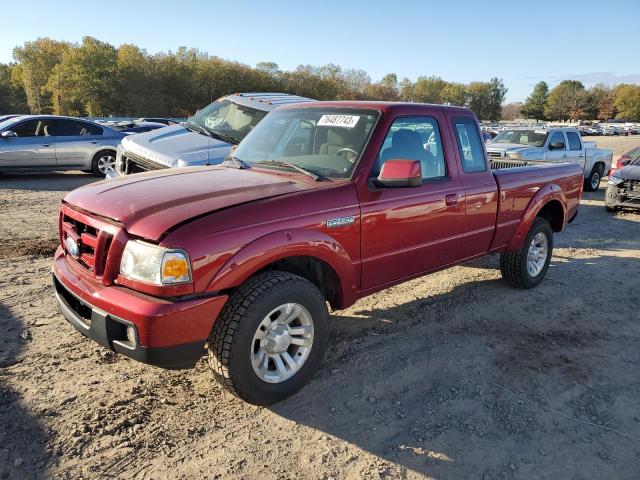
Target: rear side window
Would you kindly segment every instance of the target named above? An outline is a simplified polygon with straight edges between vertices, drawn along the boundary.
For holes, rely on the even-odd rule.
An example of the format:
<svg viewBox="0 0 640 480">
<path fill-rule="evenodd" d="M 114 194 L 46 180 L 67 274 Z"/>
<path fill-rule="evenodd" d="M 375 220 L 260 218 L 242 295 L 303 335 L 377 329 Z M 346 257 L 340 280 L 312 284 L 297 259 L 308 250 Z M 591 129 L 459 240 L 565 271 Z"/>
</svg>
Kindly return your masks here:
<svg viewBox="0 0 640 480">
<path fill-rule="evenodd" d="M 56 125 L 56 136 L 65 136 L 102 135 L 103 129 L 99 126 L 88 123 L 71 120 L 57 120 Z"/>
<path fill-rule="evenodd" d="M 465 117 L 462 117 L 453 119 L 453 124 L 456 136 L 457 143 L 464 172 L 469 173 L 485 171 L 487 168 L 482 144 L 476 124 L 471 118 Z"/>
<path fill-rule="evenodd" d="M 581 150 L 581 142 L 578 134 L 574 132 L 568 132 L 566 133 L 569 146 L 569 150 Z"/>
</svg>

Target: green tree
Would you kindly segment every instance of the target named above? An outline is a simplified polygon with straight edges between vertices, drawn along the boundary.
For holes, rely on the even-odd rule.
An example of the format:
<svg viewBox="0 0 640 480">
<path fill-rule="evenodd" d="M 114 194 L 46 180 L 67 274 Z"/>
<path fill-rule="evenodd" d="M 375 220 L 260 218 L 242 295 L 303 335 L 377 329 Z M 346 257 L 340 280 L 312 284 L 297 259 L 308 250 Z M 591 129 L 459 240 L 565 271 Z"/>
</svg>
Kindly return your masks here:
<svg viewBox="0 0 640 480">
<path fill-rule="evenodd" d="M 468 106 L 480 120 L 489 120 L 492 115 L 492 96 L 491 85 L 486 82 L 472 82 L 467 86 Z"/>
<path fill-rule="evenodd" d="M 47 38 L 39 38 L 35 41 L 27 42 L 23 46 L 14 48 L 13 53 L 14 59 L 20 64 L 23 86 L 29 108 L 32 113 L 47 113 L 52 111 L 52 99 L 50 94 L 44 89 L 49 81 L 52 70 L 59 64 L 63 56 L 70 48 L 70 43 L 57 41 Z"/>
<path fill-rule="evenodd" d="M 426 77 L 422 76 L 417 78 L 417 80 L 413 86 L 412 92 L 414 101 L 422 103 L 428 103 L 439 104 L 443 103 L 443 91 L 447 83 L 439 77 L 435 76 Z"/>
<path fill-rule="evenodd" d="M 564 80 L 550 91 L 545 106 L 544 113 L 546 118 L 550 120 L 576 120 L 588 117 L 589 98 L 584 86 L 580 81 L 572 80 Z"/>
<path fill-rule="evenodd" d="M 522 114 L 527 118 L 535 119 L 536 121 L 545 119 L 544 112 L 546 101 L 549 93 L 549 89 L 547 83 L 543 81 L 536 84 L 531 94 L 526 99 L 522 109 Z"/>
<path fill-rule="evenodd" d="M 455 83 L 447 83 L 444 87 L 442 91 L 441 97 L 442 103 L 457 106 L 465 106 L 467 102 L 468 97 L 466 88 L 463 84 Z"/>
<path fill-rule="evenodd" d="M 15 64 L 0 64 L 0 114 L 15 113 L 23 113 L 29 110 L 26 102 L 26 98 L 19 75 L 21 75 L 20 67 Z"/>
<path fill-rule="evenodd" d="M 624 119 L 630 121 L 640 121 L 640 85 L 627 85 L 618 86 L 615 92 L 615 96 L 614 105 L 618 112 L 615 118 Z"/>
</svg>

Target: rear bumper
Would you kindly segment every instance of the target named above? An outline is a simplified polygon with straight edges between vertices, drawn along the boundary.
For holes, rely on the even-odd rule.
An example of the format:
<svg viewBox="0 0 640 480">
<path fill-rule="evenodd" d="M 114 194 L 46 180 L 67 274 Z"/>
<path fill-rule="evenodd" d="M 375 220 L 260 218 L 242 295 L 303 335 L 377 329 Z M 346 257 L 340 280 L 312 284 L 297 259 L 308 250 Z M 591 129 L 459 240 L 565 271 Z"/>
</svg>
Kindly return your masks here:
<svg viewBox="0 0 640 480">
<path fill-rule="evenodd" d="M 67 262 L 63 253 L 59 250 L 56 254 L 53 270 L 53 280 L 56 298 L 63 316 L 79 332 L 107 348 L 141 362 L 169 369 L 192 368 L 204 353 L 204 347 L 216 319 L 228 298 L 224 295 L 198 299 L 171 301 L 152 297 L 118 286 L 104 286 L 73 271 L 73 266 Z"/>
</svg>

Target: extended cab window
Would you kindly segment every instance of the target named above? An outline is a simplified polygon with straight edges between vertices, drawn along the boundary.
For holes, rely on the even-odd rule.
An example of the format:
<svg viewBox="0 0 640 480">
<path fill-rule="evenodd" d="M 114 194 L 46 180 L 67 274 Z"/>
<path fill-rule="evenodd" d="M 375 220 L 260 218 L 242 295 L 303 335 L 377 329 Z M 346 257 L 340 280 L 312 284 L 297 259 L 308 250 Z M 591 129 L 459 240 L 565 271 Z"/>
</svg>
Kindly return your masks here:
<svg viewBox="0 0 640 480">
<path fill-rule="evenodd" d="M 485 171 L 487 169 L 484 151 L 476 124 L 473 119 L 466 117 L 462 117 L 453 119 L 454 131 L 455 129 L 457 143 L 464 172 L 469 173 Z"/>
<path fill-rule="evenodd" d="M 444 158 L 440 133 L 436 119 L 429 116 L 413 116 L 409 117 L 400 117 L 394 121 L 387 134 L 377 158 L 377 164 L 372 171 L 372 176 L 377 176 L 384 162 L 394 159 L 416 160 L 420 162 L 423 179 L 441 178 L 446 175 Z"/>
<path fill-rule="evenodd" d="M 568 132 L 566 133 L 569 146 L 569 150 L 581 150 L 581 142 L 578 134 L 574 132 Z"/>
</svg>

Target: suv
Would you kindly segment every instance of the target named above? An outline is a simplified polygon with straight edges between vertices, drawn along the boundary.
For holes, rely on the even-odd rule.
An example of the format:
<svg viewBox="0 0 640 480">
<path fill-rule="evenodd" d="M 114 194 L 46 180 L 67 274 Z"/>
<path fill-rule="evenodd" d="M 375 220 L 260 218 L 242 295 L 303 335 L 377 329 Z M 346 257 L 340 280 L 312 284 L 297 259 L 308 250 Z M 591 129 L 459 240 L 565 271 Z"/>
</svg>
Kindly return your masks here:
<svg viewBox="0 0 640 480">
<path fill-rule="evenodd" d="M 282 105 L 315 101 L 308 98 L 280 93 L 239 93 L 220 98 L 188 119 L 184 124 L 174 125 L 147 133 L 125 138 L 118 149 L 115 172 L 111 176 L 175 167 L 213 165 L 221 163 L 231 150 L 236 145 L 273 109 Z"/>
</svg>

